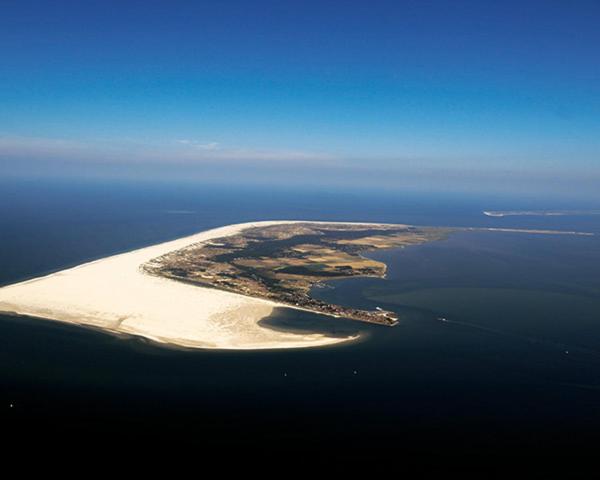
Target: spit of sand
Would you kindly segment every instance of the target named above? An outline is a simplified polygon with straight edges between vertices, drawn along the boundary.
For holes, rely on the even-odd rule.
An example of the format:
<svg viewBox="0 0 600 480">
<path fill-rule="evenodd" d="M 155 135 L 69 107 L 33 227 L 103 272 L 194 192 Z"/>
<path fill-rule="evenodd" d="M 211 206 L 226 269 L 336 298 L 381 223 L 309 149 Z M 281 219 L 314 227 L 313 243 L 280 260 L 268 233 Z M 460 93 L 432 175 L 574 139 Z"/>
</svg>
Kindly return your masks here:
<svg viewBox="0 0 600 480">
<path fill-rule="evenodd" d="M 139 266 L 152 259 L 194 243 L 235 234 L 246 228 L 294 222 L 286 221 L 270 221 L 231 225 L 206 231 L 190 236 L 94 261 L 38 278 L 0 288 L 0 312 L 13 313 L 99 328 L 113 333 L 137 335 L 162 343 L 185 347 L 223 349 L 264 349 L 310 347 L 326 345 L 347 341 L 357 337 L 338 338 L 319 334 L 305 334 L 277 331 L 261 326 L 258 321 L 272 313 L 274 307 L 283 306 L 276 303 L 209 288 L 186 284 L 172 280 L 148 275 Z"/>
</svg>

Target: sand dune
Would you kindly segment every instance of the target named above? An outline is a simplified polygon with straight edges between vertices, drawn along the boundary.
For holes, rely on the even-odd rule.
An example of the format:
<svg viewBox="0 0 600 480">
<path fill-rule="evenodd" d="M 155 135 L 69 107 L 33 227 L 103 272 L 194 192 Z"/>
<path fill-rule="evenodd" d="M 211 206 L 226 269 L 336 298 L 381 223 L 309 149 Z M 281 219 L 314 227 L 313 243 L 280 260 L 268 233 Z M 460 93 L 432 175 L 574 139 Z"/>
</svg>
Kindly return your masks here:
<svg viewBox="0 0 600 480">
<path fill-rule="evenodd" d="M 308 347 L 332 344 L 349 340 L 352 338 L 334 338 L 319 334 L 299 334 L 272 330 L 259 325 L 259 321 L 270 314 L 278 304 L 218 290 L 185 284 L 171 280 L 147 275 L 140 270 L 140 265 L 165 253 L 182 248 L 193 243 L 234 234 L 247 227 L 293 222 L 273 221 L 232 225 L 203 232 L 194 235 L 98 260 L 42 277 L 0 288 L 0 311 L 20 314 L 75 324 L 97 327 L 110 332 L 139 335 L 159 342 L 186 347 L 232 349 L 258 349 Z"/>
</svg>

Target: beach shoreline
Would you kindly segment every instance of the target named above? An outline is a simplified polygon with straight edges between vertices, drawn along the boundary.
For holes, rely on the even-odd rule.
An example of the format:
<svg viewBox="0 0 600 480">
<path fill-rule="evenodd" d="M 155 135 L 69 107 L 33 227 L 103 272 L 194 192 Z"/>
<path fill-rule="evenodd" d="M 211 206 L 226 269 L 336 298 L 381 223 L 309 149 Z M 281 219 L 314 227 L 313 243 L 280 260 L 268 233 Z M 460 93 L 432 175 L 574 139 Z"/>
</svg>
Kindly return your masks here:
<svg viewBox="0 0 600 480">
<path fill-rule="evenodd" d="M 269 316 L 276 307 L 286 308 L 290 306 L 266 300 L 151 276 L 143 272 L 140 267 L 146 262 L 163 254 L 200 242 L 235 234 L 247 228 L 280 224 L 302 223 L 298 221 L 279 220 L 241 223 L 207 230 L 181 238 L 99 259 L 39 277 L 30 279 L 0 288 L 0 312 L 92 327 L 110 333 L 140 336 L 158 343 L 187 348 L 220 349 L 266 349 L 301 348 L 331 345 L 354 340 L 356 336 L 341 338 L 318 334 L 302 334 L 272 330 L 259 324 L 260 320 Z"/>
<path fill-rule="evenodd" d="M 143 337 L 159 344 L 187 348 L 249 350 L 318 347 L 356 340 L 359 336 L 333 337 L 320 333 L 302 333 L 272 329 L 261 324 L 261 320 L 269 317 L 276 307 L 312 312 L 302 307 L 204 286 L 191 284 L 146 273 L 142 267 L 145 263 L 162 255 L 202 242 L 233 235 L 249 228 L 298 223 L 359 225 L 368 226 L 402 226 L 398 224 L 366 222 L 336 222 L 301 220 L 274 220 L 242 223 L 214 228 L 176 239 L 91 261 L 49 274 L 0 287 L 0 313 L 26 316 L 94 328 L 110 333 Z M 463 228 L 464 231 L 480 231 L 543 234 L 592 235 L 584 232 L 569 232 L 546 230 L 528 230 L 501 228 Z"/>
</svg>

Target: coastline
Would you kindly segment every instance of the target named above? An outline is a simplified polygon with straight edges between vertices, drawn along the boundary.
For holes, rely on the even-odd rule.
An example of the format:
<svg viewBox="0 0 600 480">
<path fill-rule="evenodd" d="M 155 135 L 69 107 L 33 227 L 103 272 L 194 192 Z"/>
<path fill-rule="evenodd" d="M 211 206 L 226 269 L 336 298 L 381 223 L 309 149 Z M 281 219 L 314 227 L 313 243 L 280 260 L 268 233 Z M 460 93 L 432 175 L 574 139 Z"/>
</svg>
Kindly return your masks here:
<svg viewBox="0 0 600 480">
<path fill-rule="evenodd" d="M 241 223 L 211 229 L 180 238 L 95 260 L 42 276 L 0 287 L 0 313 L 25 316 L 89 327 L 118 335 L 122 334 L 143 337 L 159 344 L 188 348 L 249 350 L 318 347 L 356 340 L 360 336 L 332 337 L 319 333 L 301 333 L 268 328 L 260 322 L 269 317 L 277 307 L 312 312 L 310 309 L 214 288 L 191 284 L 145 273 L 142 264 L 160 256 L 203 241 L 234 235 L 247 228 L 296 223 L 363 225 L 401 225 L 397 224 L 366 222 L 338 222 L 299 220 L 277 220 Z M 594 235 L 583 232 L 474 227 L 462 227 L 466 231 L 481 231 L 541 234 Z M 332 317 L 338 316 L 319 312 Z"/>
<path fill-rule="evenodd" d="M 342 338 L 331 337 L 321 334 L 302 334 L 272 330 L 259 324 L 260 320 L 269 316 L 275 307 L 290 308 L 290 306 L 266 300 L 151 276 L 143 272 L 139 266 L 151 259 L 194 243 L 235 234 L 246 228 L 261 226 L 303 222 L 282 220 L 241 223 L 208 230 L 177 239 L 92 261 L 70 268 L 0 288 L 0 312 L 44 319 L 97 328 L 109 333 L 141 336 L 158 343 L 189 348 L 220 349 L 269 349 L 317 347 L 355 340 L 356 336 Z"/>
</svg>

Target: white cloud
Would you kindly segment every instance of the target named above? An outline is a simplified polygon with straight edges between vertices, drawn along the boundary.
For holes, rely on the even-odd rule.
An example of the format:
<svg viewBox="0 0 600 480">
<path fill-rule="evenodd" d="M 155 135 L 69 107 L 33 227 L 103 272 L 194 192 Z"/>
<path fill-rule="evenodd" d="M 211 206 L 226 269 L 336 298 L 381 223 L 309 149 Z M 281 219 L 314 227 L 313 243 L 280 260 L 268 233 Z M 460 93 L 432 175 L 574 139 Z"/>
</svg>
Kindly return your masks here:
<svg viewBox="0 0 600 480">
<path fill-rule="evenodd" d="M 195 140 L 183 139 L 179 139 L 175 142 L 182 145 L 187 145 L 202 150 L 214 150 L 218 149 L 220 144 L 217 142 L 200 142 Z"/>
<path fill-rule="evenodd" d="M 6 159 L 15 159 L 47 161 L 57 160 L 66 161 L 135 164 L 145 163 L 152 164 L 200 164 L 225 163 L 250 165 L 273 164 L 312 164 L 319 165 L 324 163 L 337 164 L 338 160 L 335 156 L 326 153 L 292 150 L 256 149 L 223 146 L 217 142 L 205 142 L 188 139 L 179 139 L 172 141 L 158 141 L 152 140 L 147 142 L 128 140 L 106 141 L 89 141 L 34 137 L 0 136 L 0 157 Z"/>
</svg>

